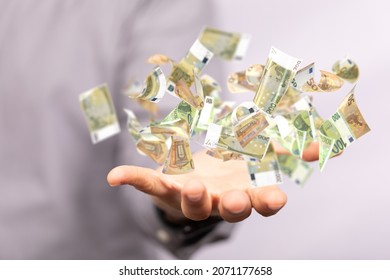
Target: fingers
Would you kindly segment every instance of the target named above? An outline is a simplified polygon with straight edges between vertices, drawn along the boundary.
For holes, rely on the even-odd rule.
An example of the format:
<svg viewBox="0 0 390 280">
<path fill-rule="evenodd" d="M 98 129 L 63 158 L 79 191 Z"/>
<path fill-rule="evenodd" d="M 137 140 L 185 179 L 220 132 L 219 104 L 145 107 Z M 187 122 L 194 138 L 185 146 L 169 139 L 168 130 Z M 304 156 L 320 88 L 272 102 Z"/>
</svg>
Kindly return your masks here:
<svg viewBox="0 0 390 280">
<path fill-rule="evenodd" d="M 107 176 L 107 180 L 110 186 L 117 186 L 125 184 L 133 185 L 137 189 L 150 195 L 157 196 L 162 196 L 166 195 L 168 191 L 180 187 L 174 182 L 167 179 L 163 179 L 160 173 L 154 170 L 146 168 L 135 166 L 118 166 L 111 170 Z"/>
<path fill-rule="evenodd" d="M 305 148 L 302 155 L 302 159 L 305 161 L 315 161 L 319 159 L 319 142 L 312 142 Z"/>
<path fill-rule="evenodd" d="M 260 214 L 266 217 L 276 214 L 287 202 L 287 195 L 276 186 L 268 186 L 266 187 L 262 187 L 248 190 L 249 195 L 253 208 Z"/>
<path fill-rule="evenodd" d="M 190 181 L 184 185 L 181 194 L 181 206 L 183 214 L 189 219 L 197 221 L 206 219 L 211 215 L 212 205 L 211 198 L 204 185 L 197 181 Z"/>
<path fill-rule="evenodd" d="M 243 220 L 247 218 L 251 213 L 252 207 L 250 199 L 248 195 L 245 191 L 239 190 L 232 190 L 226 192 L 222 194 L 218 208 L 221 217 L 225 220 L 229 222 L 238 222 Z"/>
<path fill-rule="evenodd" d="M 319 142 L 312 142 L 303 150 L 302 159 L 305 161 L 315 161 L 319 159 Z M 289 155 L 291 154 L 288 150 L 283 147 L 278 143 L 277 142 L 273 142 L 274 148 L 277 154 L 281 155 L 285 154 Z"/>
</svg>

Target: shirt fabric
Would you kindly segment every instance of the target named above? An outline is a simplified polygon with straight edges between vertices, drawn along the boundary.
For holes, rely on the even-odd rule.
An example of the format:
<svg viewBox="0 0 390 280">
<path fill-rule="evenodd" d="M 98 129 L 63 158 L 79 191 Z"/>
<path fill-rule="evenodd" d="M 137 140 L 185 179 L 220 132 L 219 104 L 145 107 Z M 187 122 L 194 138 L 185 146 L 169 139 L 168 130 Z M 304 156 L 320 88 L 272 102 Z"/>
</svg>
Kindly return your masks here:
<svg viewBox="0 0 390 280">
<path fill-rule="evenodd" d="M 177 60 L 181 59 L 194 41 L 203 26 L 212 22 L 212 10 L 207 1 L 128 1 L 124 0 L 106 1 L 87 0 L 79 1 L 74 0 L 0 1 L 0 232 L 0 259 L 135 259 L 188 258 L 201 244 L 228 236 L 230 225 L 222 223 L 209 235 L 195 244 L 183 245 L 177 237 L 178 232 L 164 225 L 158 217 L 149 197 L 129 187 L 110 188 L 105 178 L 110 169 L 120 164 L 131 164 L 156 167 L 151 160 L 138 154 L 125 126 L 126 118 L 122 108 L 132 108 L 145 125 L 147 120 L 145 111 L 121 93 L 130 77 L 144 79 L 154 66 L 146 63 L 147 56 L 156 53 L 166 54 Z M 78 97 L 80 93 L 106 82 L 111 91 L 122 129 L 121 133 L 95 145 L 91 143 L 89 134 Z M 176 99 L 167 99 L 160 115 L 168 113 Z"/>
</svg>

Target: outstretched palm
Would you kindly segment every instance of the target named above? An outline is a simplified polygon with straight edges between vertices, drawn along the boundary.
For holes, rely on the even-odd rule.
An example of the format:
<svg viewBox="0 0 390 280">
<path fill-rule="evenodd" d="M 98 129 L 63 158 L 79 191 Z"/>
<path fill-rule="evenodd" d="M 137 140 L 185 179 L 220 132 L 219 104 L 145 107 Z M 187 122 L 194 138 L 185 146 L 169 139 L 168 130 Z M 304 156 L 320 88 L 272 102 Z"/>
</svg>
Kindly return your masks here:
<svg viewBox="0 0 390 280">
<path fill-rule="evenodd" d="M 211 215 L 220 215 L 225 221 L 236 222 L 243 220 L 249 216 L 253 207 L 262 216 L 269 216 L 278 212 L 286 204 L 287 196 L 276 186 L 270 186 L 258 188 L 250 188 L 245 161 L 233 160 L 225 162 L 207 155 L 203 151 L 194 155 L 195 171 L 181 175 L 166 175 L 157 170 L 135 166 L 119 166 L 109 172 L 107 179 L 110 185 L 115 186 L 126 184 L 132 185 L 139 190 L 152 196 L 156 205 L 165 211 L 172 220 L 179 222 L 184 219 L 201 220 L 205 219 Z M 313 143 L 304 153 L 304 158 L 311 161 L 317 159 L 318 151 L 318 144 Z M 278 148 L 277 153 L 286 153 L 282 149 Z"/>
</svg>

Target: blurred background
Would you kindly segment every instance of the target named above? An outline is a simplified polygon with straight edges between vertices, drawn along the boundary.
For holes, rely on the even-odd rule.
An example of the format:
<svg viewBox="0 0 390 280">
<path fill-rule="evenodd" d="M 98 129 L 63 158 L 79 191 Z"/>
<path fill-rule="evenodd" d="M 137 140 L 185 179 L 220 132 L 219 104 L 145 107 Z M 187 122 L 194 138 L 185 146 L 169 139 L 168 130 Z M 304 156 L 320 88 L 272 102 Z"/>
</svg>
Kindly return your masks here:
<svg viewBox="0 0 390 280">
<path fill-rule="evenodd" d="M 390 7 L 387 1 L 311 1 L 307 0 L 289 1 L 255 1 L 214 0 L 212 4 L 216 6 L 218 27 L 222 29 L 253 34 L 246 58 L 240 63 L 223 63 L 227 73 L 243 70 L 253 63 L 265 63 L 270 47 L 274 46 L 293 56 L 303 59 L 303 66 L 314 61 L 317 69 L 330 70 L 336 60 L 346 55 L 359 64 L 360 76 L 356 89 L 356 100 L 363 115 L 372 130 L 346 150 L 343 155 L 328 162 L 324 172 L 320 173 L 316 162 L 314 172 L 303 188 L 297 186 L 286 178 L 281 187 L 288 195 L 289 200 L 286 206 L 275 217 L 265 218 L 254 214 L 246 221 L 238 225 L 229 243 L 219 243 L 202 248 L 194 257 L 200 259 L 208 258 L 239 259 L 390 259 L 390 186 L 387 172 L 389 155 L 388 145 L 390 115 L 389 108 L 390 101 L 388 85 L 390 70 L 390 39 L 389 32 L 390 20 L 388 14 Z M 340 92 L 332 93 L 314 93 L 314 104 L 323 118 L 327 118 L 337 110 L 338 105 L 352 87 L 347 83 Z M 251 99 L 252 95 L 233 96 L 243 100 Z"/>
<path fill-rule="evenodd" d="M 0 140 L 0 258 L 32 259 L 59 258 L 137 258 L 136 252 L 152 252 L 139 258 L 161 258 L 155 252 L 155 244 L 132 225 L 144 213 L 132 203 L 146 198 L 131 188 L 108 188 L 106 181 L 107 172 L 117 164 L 151 165 L 151 161 L 137 154 L 133 143 L 125 130 L 125 115 L 121 109 L 130 105 L 130 100 L 121 93 L 128 78 L 143 79 L 152 67 L 144 61 L 150 54 L 163 53 L 177 60 L 185 54 L 205 24 L 227 31 L 248 33 L 253 36 L 246 56 L 241 62 L 229 62 L 213 59 L 203 72 L 217 78 L 224 89 L 224 98 L 239 101 L 253 100 L 253 93 L 234 95 L 227 91 L 226 78 L 230 73 L 243 70 L 254 63 L 265 64 L 271 45 L 303 61 L 303 66 L 315 61 L 316 69 L 330 70 L 335 61 L 347 55 L 359 65 L 360 76 L 356 89 L 356 101 L 371 130 L 338 157 L 329 161 L 323 173 L 314 162 L 315 171 L 302 189 L 286 178 L 281 186 L 288 196 L 288 203 L 276 216 L 265 218 L 255 213 L 244 222 L 237 224 L 230 240 L 202 247 L 193 257 L 197 259 L 390 259 L 390 186 L 387 172 L 390 153 L 387 148 L 390 113 L 389 76 L 390 70 L 389 2 L 384 0 L 358 1 L 309 1 L 209 0 L 189 2 L 152 1 L 106 1 L 13 1 L 0 1 L 0 88 L 4 94 L 0 94 L 0 121 L 2 134 Z M 103 82 L 108 82 L 121 123 L 122 134 L 97 145 L 92 145 L 78 100 L 78 94 Z M 352 87 L 348 82 L 338 93 L 313 93 L 315 107 L 323 118 L 329 118 Z M 143 112 L 146 121 L 146 113 L 137 106 L 136 114 Z M 145 9 L 139 12 L 138 5 Z"/>
</svg>

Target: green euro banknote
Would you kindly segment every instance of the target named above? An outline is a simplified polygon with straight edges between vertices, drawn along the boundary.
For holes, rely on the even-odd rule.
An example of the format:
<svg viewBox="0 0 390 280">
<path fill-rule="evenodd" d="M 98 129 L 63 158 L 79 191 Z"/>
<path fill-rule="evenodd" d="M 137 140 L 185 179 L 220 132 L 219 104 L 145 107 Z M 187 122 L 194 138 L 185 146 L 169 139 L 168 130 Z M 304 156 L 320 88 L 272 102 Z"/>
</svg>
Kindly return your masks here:
<svg viewBox="0 0 390 280">
<path fill-rule="evenodd" d="M 249 44 L 251 36 L 249 34 L 232 32 L 228 32 L 214 28 L 206 26 L 202 31 L 199 37 L 200 42 L 217 56 L 223 59 L 228 60 L 241 60 L 245 54 Z"/>
<path fill-rule="evenodd" d="M 275 109 L 279 102 L 286 92 L 301 63 L 301 60 L 288 55 L 273 47 L 272 47 L 270 52 L 260 84 L 256 92 L 253 102 L 266 114 L 271 115 Z"/>
<path fill-rule="evenodd" d="M 340 104 L 336 113 L 335 113 L 320 126 L 320 152 L 319 156 L 320 170 L 322 171 L 328 159 L 340 153 L 359 138 L 370 131 L 370 129 L 359 109 L 355 100 L 354 94 L 355 86 L 353 88 Z"/>
<path fill-rule="evenodd" d="M 106 139 L 120 132 L 120 128 L 117 116 L 107 84 L 102 85 L 94 88 L 80 94 L 79 97 L 79 101 L 85 117 L 93 144 L 97 143 Z"/>
</svg>

